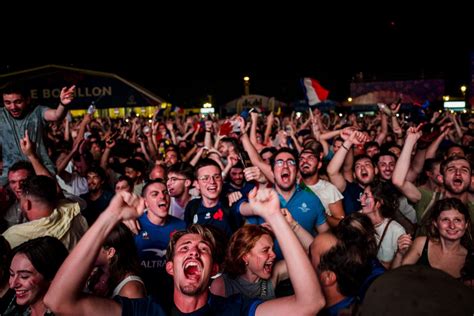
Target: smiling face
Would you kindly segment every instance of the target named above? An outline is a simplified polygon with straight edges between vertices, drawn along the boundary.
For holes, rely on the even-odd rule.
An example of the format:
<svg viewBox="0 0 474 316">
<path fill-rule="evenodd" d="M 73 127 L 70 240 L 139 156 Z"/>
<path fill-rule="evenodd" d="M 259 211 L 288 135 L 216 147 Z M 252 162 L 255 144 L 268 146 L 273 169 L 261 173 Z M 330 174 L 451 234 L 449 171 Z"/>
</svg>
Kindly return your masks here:
<svg viewBox="0 0 474 316">
<path fill-rule="evenodd" d="M 246 274 L 250 279 L 257 277 L 263 279 L 269 279 L 272 275 L 273 268 L 275 261 L 276 256 L 273 250 L 273 239 L 268 235 L 262 235 L 249 252 L 243 256 L 243 261 L 248 262 Z"/>
<path fill-rule="evenodd" d="M 442 211 L 434 223 L 433 223 L 438 230 L 441 237 L 445 239 L 453 241 L 461 239 L 464 235 L 468 226 L 468 224 L 465 219 L 465 216 L 456 209 L 449 209 L 451 210 Z"/>
<path fill-rule="evenodd" d="M 379 174 L 380 178 L 384 179 L 385 180 L 391 180 L 395 166 L 396 162 L 395 158 L 389 155 L 384 155 L 386 156 L 380 156 L 380 157 L 377 163 L 378 170 L 380 171 Z"/>
<path fill-rule="evenodd" d="M 222 188 L 223 182 L 221 172 L 219 168 L 213 165 L 208 165 L 200 168 L 197 172 L 197 179 L 198 187 L 201 193 L 202 198 L 206 203 L 209 202 L 213 203 L 218 201 Z"/>
<path fill-rule="evenodd" d="M 10 267 L 9 287 L 15 290 L 16 299 L 16 303 L 21 306 L 28 306 L 34 304 L 42 299 L 46 292 L 49 286 L 49 282 L 36 270 L 26 255 L 22 253 L 17 253 L 13 258 Z"/>
<path fill-rule="evenodd" d="M 173 276 L 175 288 L 175 292 L 178 291 L 183 294 L 189 296 L 196 296 L 206 292 L 209 284 L 210 276 L 216 273 L 218 268 L 214 263 L 212 258 L 211 247 L 199 234 L 185 234 L 176 242 L 173 260 L 166 263 L 166 271 Z"/>
<path fill-rule="evenodd" d="M 318 171 L 318 167 L 319 163 L 318 158 L 313 153 L 303 152 L 299 157 L 299 170 L 301 174 L 302 177 L 305 178 L 311 177 L 317 173 Z"/>
<path fill-rule="evenodd" d="M 21 185 L 29 176 L 29 172 L 24 169 L 20 169 L 15 171 L 10 171 L 8 174 L 8 180 L 10 188 L 15 195 L 17 199 L 21 199 L 20 198 L 22 194 Z"/>
<path fill-rule="evenodd" d="M 3 94 L 3 102 L 6 109 L 10 114 L 13 118 L 18 119 L 22 118 L 25 113 L 29 103 L 27 99 L 25 99 L 22 95 L 14 93 L 12 94 Z"/>
</svg>

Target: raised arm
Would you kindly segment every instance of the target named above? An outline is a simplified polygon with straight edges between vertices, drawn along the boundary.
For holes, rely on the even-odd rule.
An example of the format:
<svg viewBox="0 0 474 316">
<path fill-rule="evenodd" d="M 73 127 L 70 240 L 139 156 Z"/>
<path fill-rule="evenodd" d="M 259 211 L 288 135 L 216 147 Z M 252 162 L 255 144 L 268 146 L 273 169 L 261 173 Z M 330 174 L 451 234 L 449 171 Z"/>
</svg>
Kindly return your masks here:
<svg viewBox="0 0 474 316">
<path fill-rule="evenodd" d="M 99 217 L 82 238 L 67 258 L 57 273 L 44 299 L 45 304 L 56 314 L 75 315 L 121 315 L 121 306 L 116 302 L 110 299 L 102 298 L 85 294 L 83 289 L 105 240 L 114 227 L 121 221 L 136 218 L 143 212 L 144 206 L 143 200 L 137 196 L 126 192 L 121 192 L 116 194 L 105 211 L 101 213 Z"/>
<path fill-rule="evenodd" d="M 61 120 L 65 117 L 66 113 L 65 107 L 70 104 L 73 100 L 74 99 L 75 85 L 74 85 L 69 88 L 65 87 L 62 88 L 60 94 L 60 101 L 58 107 L 55 109 L 49 109 L 44 112 L 44 119 L 47 121 L 56 121 Z"/>
<path fill-rule="evenodd" d="M 34 169 L 36 175 L 44 175 L 50 177 L 52 177 L 51 173 L 48 170 L 43 164 L 39 157 L 38 156 L 35 149 L 35 144 L 30 140 L 27 129 L 26 131 L 25 129 L 25 136 L 20 141 L 20 146 L 23 153 L 28 159 L 31 163 Z"/>
<path fill-rule="evenodd" d="M 405 144 L 395 166 L 392 178 L 392 183 L 413 203 L 418 202 L 421 198 L 421 193 L 415 185 L 406 179 L 411 160 L 411 154 L 415 145 L 417 141 L 421 136 L 421 129 L 422 125 L 421 124 L 416 128 L 412 127 L 408 129 Z"/>
<path fill-rule="evenodd" d="M 250 203 L 256 214 L 262 217 L 270 226 L 280 244 L 281 249 L 287 265 L 288 273 L 294 289 L 294 295 L 267 301 L 258 306 L 256 312 L 256 316 L 303 315 L 314 315 L 324 307 L 325 300 L 314 270 L 311 265 L 309 259 L 294 233 L 282 214 L 280 210 L 280 204 L 276 191 L 269 189 L 260 189 L 257 194 L 257 189 L 253 189 L 249 194 Z"/>
<path fill-rule="evenodd" d="M 343 165 L 347 155 L 348 155 L 349 151 L 352 151 L 352 147 L 355 142 L 357 137 L 361 137 L 362 133 L 356 131 L 351 129 L 346 130 L 347 134 L 342 132 L 341 135 L 345 140 L 340 149 L 339 149 L 331 160 L 327 167 L 327 172 L 330 180 L 337 188 L 341 192 L 345 191 L 346 185 L 346 179 L 344 175 L 341 171 L 341 168 Z"/>
</svg>

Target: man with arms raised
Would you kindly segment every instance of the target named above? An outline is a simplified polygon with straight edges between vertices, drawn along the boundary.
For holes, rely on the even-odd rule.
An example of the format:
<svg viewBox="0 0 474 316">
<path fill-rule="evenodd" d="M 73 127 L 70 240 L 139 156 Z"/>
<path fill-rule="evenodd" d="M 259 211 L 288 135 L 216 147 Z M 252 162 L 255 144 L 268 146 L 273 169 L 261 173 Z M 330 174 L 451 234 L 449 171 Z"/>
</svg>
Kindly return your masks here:
<svg viewBox="0 0 474 316">
<path fill-rule="evenodd" d="M 249 196 L 251 205 L 257 215 L 263 217 L 273 230 L 281 243 L 281 248 L 287 261 L 288 271 L 296 293 L 291 296 L 263 302 L 256 300 L 247 301 L 241 297 L 221 298 L 210 294 L 208 288 L 210 276 L 217 272 L 218 267 L 214 260 L 215 250 L 215 241 L 210 231 L 198 225 L 191 226 L 187 232 L 179 232 L 173 235 L 167 253 L 169 260 L 166 264 L 166 271 L 174 277 L 174 311 L 191 315 L 254 315 L 260 316 L 315 315 L 324 305 L 325 301 L 312 266 L 297 238 L 280 211 L 280 206 L 276 192 L 265 188 L 258 192 L 254 189 Z M 87 232 L 78 245 L 71 253 L 56 275 L 44 300 L 46 305 L 56 314 L 95 315 L 164 315 L 160 306 L 149 299 L 128 299 L 119 296 L 114 300 L 90 296 L 82 292 L 88 276 L 103 242 L 115 225 L 124 220 L 134 219 L 142 213 L 144 208 L 144 200 L 125 192 L 120 192 L 115 196 L 110 205 Z"/>
</svg>

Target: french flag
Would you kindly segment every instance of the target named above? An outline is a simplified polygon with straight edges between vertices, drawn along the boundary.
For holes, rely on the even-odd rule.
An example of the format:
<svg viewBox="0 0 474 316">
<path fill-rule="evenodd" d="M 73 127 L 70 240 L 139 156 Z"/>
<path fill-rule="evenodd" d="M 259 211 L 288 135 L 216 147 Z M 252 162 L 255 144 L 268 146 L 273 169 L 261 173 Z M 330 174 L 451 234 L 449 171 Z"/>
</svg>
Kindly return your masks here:
<svg viewBox="0 0 474 316">
<path fill-rule="evenodd" d="M 305 91 L 307 101 L 310 106 L 313 106 L 321 102 L 326 100 L 329 94 L 329 91 L 321 86 L 319 82 L 319 81 L 316 80 L 308 77 L 306 77 L 301 80 L 303 87 Z"/>
</svg>

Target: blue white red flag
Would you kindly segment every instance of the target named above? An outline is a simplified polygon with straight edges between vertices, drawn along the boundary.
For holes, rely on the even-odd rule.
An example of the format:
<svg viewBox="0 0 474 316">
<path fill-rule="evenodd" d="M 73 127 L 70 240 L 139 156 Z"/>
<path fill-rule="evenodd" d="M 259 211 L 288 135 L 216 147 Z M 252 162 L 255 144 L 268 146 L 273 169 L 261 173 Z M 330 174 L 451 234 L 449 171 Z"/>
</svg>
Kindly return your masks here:
<svg viewBox="0 0 474 316">
<path fill-rule="evenodd" d="M 329 92 L 327 89 L 323 88 L 317 80 L 307 77 L 301 80 L 303 87 L 305 91 L 307 101 L 310 106 L 312 106 L 324 101 L 328 98 Z"/>
</svg>

